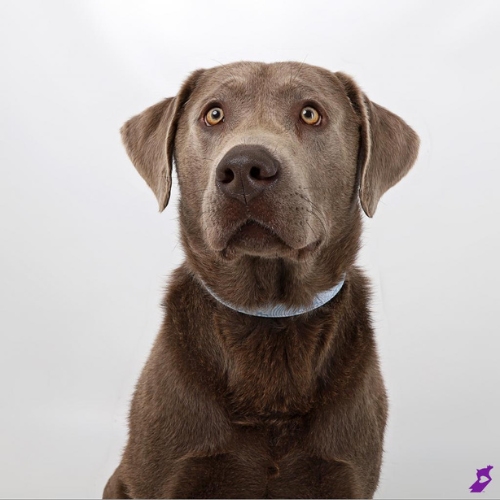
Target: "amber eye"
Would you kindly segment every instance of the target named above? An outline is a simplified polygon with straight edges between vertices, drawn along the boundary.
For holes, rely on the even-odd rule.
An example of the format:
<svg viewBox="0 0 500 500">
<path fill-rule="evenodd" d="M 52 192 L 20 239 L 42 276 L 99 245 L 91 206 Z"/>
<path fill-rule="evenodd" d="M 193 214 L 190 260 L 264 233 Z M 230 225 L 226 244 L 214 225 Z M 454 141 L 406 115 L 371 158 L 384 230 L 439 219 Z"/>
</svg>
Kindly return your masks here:
<svg viewBox="0 0 500 500">
<path fill-rule="evenodd" d="M 224 117 L 224 113 L 222 109 L 219 107 L 214 107 L 209 110 L 205 116 L 205 123 L 209 126 L 213 126 L 223 121 Z"/>
<path fill-rule="evenodd" d="M 318 111 L 314 108 L 310 106 L 305 106 L 301 111 L 301 118 L 306 124 L 311 125 L 317 125 L 321 122 L 321 117 Z"/>
</svg>

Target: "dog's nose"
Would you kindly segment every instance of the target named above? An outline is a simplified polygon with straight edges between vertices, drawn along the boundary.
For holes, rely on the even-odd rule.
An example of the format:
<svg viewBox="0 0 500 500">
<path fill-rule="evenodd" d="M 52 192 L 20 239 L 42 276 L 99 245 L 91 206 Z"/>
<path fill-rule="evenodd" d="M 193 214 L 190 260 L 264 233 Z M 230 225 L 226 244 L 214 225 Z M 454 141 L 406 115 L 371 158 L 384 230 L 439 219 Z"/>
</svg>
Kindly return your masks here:
<svg viewBox="0 0 500 500">
<path fill-rule="evenodd" d="M 216 170 L 216 182 L 222 191 L 227 195 L 237 199 L 246 205 L 254 198 L 270 187 L 276 182 L 279 175 L 280 168 L 280 164 L 270 153 L 266 148 L 256 145 L 238 145 L 229 150 L 219 163 Z"/>
</svg>

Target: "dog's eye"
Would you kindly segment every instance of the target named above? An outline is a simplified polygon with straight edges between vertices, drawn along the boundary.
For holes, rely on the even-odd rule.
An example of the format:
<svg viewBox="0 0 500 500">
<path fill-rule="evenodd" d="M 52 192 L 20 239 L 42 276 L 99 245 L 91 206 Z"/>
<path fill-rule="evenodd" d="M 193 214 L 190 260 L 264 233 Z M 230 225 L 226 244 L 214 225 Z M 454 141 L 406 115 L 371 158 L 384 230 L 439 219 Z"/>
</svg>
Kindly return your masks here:
<svg viewBox="0 0 500 500">
<path fill-rule="evenodd" d="M 314 108 L 310 106 L 307 106 L 302 109 L 301 114 L 301 118 L 306 124 L 311 125 L 319 125 L 319 124 L 321 120 L 321 116 L 318 111 Z"/>
<path fill-rule="evenodd" d="M 211 126 L 217 125 L 219 123 L 224 120 L 224 114 L 223 110 L 219 107 L 214 107 L 209 110 L 205 116 L 205 121 L 206 125 Z"/>
</svg>

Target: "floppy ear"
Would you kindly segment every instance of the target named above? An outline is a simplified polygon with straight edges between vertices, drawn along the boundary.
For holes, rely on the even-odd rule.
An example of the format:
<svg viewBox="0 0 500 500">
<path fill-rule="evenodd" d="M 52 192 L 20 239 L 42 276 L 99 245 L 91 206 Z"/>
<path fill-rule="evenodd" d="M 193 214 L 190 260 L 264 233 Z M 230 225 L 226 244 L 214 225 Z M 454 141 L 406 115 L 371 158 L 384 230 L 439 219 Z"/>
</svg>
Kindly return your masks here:
<svg viewBox="0 0 500 500">
<path fill-rule="evenodd" d="M 168 204 L 172 181 L 172 162 L 174 151 L 175 136 L 178 120 L 182 112 L 183 107 L 196 85 L 197 80 L 205 70 L 201 69 L 192 73 L 183 84 L 177 96 L 165 99 L 128 120 L 120 129 L 122 139 L 129 157 L 137 170 L 147 183 L 154 193 L 159 203 L 159 211 L 162 212 Z"/>
<path fill-rule="evenodd" d="M 418 135 L 401 118 L 379 105 L 369 100 L 350 76 L 340 72 L 334 73 L 342 84 L 354 110 L 360 119 L 360 148 L 358 156 L 359 182 L 359 194 L 361 205 L 367 216 L 373 217 L 377 207 L 380 197 L 406 175 L 413 165 L 417 157 L 420 141 Z"/>
</svg>

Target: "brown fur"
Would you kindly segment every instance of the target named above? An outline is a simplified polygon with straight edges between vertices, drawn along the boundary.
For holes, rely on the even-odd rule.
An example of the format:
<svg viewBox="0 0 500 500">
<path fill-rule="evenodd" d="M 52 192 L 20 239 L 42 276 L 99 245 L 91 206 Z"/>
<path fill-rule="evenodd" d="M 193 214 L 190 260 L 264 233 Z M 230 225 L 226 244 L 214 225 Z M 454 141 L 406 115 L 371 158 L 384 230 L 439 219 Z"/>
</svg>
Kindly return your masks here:
<svg viewBox="0 0 500 500">
<path fill-rule="evenodd" d="M 361 232 L 360 205 L 371 218 L 382 194 L 406 174 L 416 159 L 419 142 L 417 135 L 402 119 L 369 100 L 349 76 L 296 62 L 269 64 L 241 62 L 192 73 L 175 98 L 167 99 L 129 120 L 121 130 L 129 156 L 156 196 L 162 211 L 169 200 L 173 157 L 181 191 L 179 208 L 181 237 L 187 260 L 173 272 L 163 304 L 166 317 L 138 383 L 131 406 L 129 439 L 121 462 L 104 489 L 104 498 L 371 498 L 378 484 L 388 406 L 369 315 L 369 283 L 355 264 Z M 251 199 L 247 190 L 229 197 L 217 182 L 225 155 L 239 145 L 258 145 L 269 153 L 279 168 L 276 181 Z M 225 300 L 242 307 L 256 307 L 280 303 L 289 306 L 307 306 L 318 292 L 331 288 L 346 273 L 344 288 L 331 301 L 309 312 L 286 318 L 265 318 L 239 313 L 215 300 L 206 290 L 199 277 Z M 250 219 L 269 229 L 261 244 L 242 236 L 241 226 Z M 299 116 L 303 105 L 315 105 L 323 119 L 317 127 L 303 123 Z M 202 120 L 213 101 L 224 109 L 225 120 L 210 128 Z"/>
</svg>

